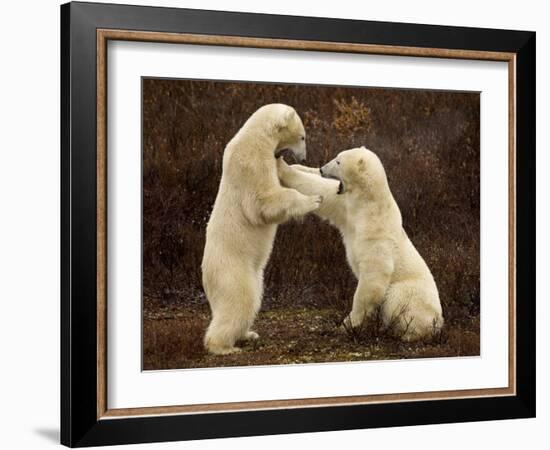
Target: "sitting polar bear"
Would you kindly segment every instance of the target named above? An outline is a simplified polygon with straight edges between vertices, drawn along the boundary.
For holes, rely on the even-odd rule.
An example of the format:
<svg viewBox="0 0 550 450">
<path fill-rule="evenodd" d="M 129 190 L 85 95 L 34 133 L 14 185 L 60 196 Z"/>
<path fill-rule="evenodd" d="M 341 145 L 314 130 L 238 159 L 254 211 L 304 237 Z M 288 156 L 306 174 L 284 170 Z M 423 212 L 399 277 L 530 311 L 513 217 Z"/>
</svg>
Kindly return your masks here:
<svg viewBox="0 0 550 450">
<path fill-rule="evenodd" d="M 432 333 L 443 325 L 442 311 L 436 284 L 428 267 L 409 239 L 403 228 L 400 211 L 391 193 L 383 166 L 377 156 L 371 151 L 363 147 L 344 151 L 320 169 L 311 168 L 298 165 L 288 166 L 281 157 L 278 161 L 278 171 L 282 184 L 308 195 L 318 194 L 323 196 L 323 201 L 316 214 L 328 220 L 340 230 L 345 245 L 347 260 L 359 282 L 354 296 L 352 310 L 344 322 L 343 327 L 358 327 L 380 304 L 384 325 L 395 325 L 404 340 L 416 340 Z"/>
<path fill-rule="evenodd" d="M 277 174 L 276 155 L 285 150 L 291 150 L 300 161 L 305 160 L 306 152 L 304 127 L 300 118 L 292 107 L 281 104 L 270 104 L 262 107 L 253 114 L 226 146 L 223 158 L 223 169 L 219 189 L 207 227 L 202 267 L 203 286 L 212 311 L 212 319 L 205 336 L 204 343 L 208 351 L 215 354 L 228 354 L 240 351 L 234 344 L 239 339 L 257 339 L 258 335 L 250 328 L 260 307 L 263 288 L 263 272 L 271 252 L 278 224 L 306 214 L 318 208 L 321 202 L 320 195 L 305 195 L 293 189 L 282 187 Z"/>
</svg>

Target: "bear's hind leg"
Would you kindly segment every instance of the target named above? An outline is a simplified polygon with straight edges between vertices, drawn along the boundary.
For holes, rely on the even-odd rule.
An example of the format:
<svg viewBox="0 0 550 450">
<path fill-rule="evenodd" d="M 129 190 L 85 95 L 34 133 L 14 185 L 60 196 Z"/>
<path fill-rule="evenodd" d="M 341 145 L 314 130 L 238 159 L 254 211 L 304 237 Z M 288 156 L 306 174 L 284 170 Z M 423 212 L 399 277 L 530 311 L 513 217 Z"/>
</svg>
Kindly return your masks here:
<svg viewBox="0 0 550 450">
<path fill-rule="evenodd" d="M 204 343 L 206 348 L 210 353 L 224 355 L 240 352 L 242 350 L 234 345 L 236 342 L 246 336 L 252 337 L 250 329 L 258 309 L 256 305 L 259 301 L 257 290 L 250 280 L 242 283 L 242 279 L 238 286 L 233 285 L 230 289 L 224 289 L 223 292 L 218 292 L 214 294 L 220 296 L 215 302 L 211 302 L 213 317 L 205 336 Z"/>
<path fill-rule="evenodd" d="M 443 324 L 443 318 L 440 310 L 438 310 L 427 300 L 433 297 L 437 299 L 437 295 L 429 290 L 423 289 L 414 282 L 405 281 L 393 284 L 388 291 L 383 307 L 383 317 L 385 325 L 393 330 L 403 341 L 408 342 L 415 341 L 435 335 L 441 328 Z"/>
<path fill-rule="evenodd" d="M 256 332 L 250 329 L 255 318 L 261 306 L 261 300 L 263 293 L 263 274 L 260 270 L 253 278 L 254 282 L 252 291 L 251 289 L 252 306 L 251 310 L 252 318 L 249 326 L 246 330 L 241 337 L 242 340 L 250 341 L 254 341 L 259 339 L 260 335 Z"/>
<path fill-rule="evenodd" d="M 364 320 L 371 316 L 379 304 L 383 301 L 385 293 L 389 285 L 391 272 L 389 270 L 385 271 L 365 272 L 363 269 L 363 274 L 360 275 L 357 288 L 353 300 L 352 310 L 345 320 L 342 326 L 345 330 L 351 328 L 356 329 L 362 326 Z"/>
<path fill-rule="evenodd" d="M 205 335 L 204 342 L 205 347 L 209 353 L 221 355 L 231 354 L 240 352 L 242 350 L 235 346 L 236 338 L 231 326 L 228 326 L 227 318 L 222 314 L 217 314 L 212 320 Z"/>
</svg>

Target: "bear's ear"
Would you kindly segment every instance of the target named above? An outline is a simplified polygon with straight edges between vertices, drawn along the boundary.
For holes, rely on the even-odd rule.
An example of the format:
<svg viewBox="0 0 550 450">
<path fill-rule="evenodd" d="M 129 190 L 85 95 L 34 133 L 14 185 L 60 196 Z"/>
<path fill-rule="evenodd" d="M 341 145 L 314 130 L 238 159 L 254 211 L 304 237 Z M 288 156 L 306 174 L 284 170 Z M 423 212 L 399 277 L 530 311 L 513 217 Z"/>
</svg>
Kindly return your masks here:
<svg viewBox="0 0 550 450">
<path fill-rule="evenodd" d="M 279 116 L 279 118 L 276 123 L 276 129 L 279 131 L 285 128 L 290 124 L 294 117 L 296 113 L 294 109 L 290 108 L 287 107 L 285 111 Z"/>
<path fill-rule="evenodd" d="M 296 111 L 292 108 L 288 108 L 287 112 L 286 110 L 284 115 L 285 123 L 287 124 L 291 122 L 296 114 Z"/>
</svg>

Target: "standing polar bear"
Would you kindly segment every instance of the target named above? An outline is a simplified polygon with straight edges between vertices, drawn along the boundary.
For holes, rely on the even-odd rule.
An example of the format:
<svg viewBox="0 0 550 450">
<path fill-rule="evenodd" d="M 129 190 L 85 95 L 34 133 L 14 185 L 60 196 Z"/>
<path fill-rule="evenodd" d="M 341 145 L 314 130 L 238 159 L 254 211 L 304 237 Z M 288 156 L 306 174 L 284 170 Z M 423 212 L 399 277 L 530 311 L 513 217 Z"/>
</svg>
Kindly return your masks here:
<svg viewBox="0 0 550 450">
<path fill-rule="evenodd" d="M 227 145 L 223 157 L 223 169 L 220 185 L 206 232 L 206 241 L 202 264 L 203 286 L 211 308 L 212 319 L 205 336 L 204 343 L 209 352 L 216 354 L 228 354 L 240 351 L 234 344 L 241 339 L 257 339 L 259 335 L 250 329 L 260 307 L 263 290 L 263 272 L 271 252 L 278 224 L 306 214 L 318 208 L 321 202 L 320 195 L 305 195 L 293 189 L 282 187 L 278 178 L 276 158 L 283 150 L 291 150 L 300 162 L 306 158 L 305 132 L 301 119 L 292 107 L 281 104 L 270 104 L 260 108 L 251 116 Z"/>
<path fill-rule="evenodd" d="M 373 152 L 363 147 L 344 151 L 320 169 L 311 168 L 298 165 L 288 166 L 281 158 L 278 162 L 278 171 L 282 184 L 308 195 L 318 194 L 323 196 L 323 203 L 316 212 L 320 217 L 327 219 L 340 230 L 345 245 L 347 260 L 359 282 L 354 296 L 352 310 L 344 322 L 344 327 L 358 327 L 380 305 L 384 324 L 396 326 L 404 341 L 416 340 L 432 333 L 443 325 L 443 317 L 437 287 L 428 266 L 412 244 L 402 226 L 401 213 L 391 193 L 383 165 Z"/>
</svg>

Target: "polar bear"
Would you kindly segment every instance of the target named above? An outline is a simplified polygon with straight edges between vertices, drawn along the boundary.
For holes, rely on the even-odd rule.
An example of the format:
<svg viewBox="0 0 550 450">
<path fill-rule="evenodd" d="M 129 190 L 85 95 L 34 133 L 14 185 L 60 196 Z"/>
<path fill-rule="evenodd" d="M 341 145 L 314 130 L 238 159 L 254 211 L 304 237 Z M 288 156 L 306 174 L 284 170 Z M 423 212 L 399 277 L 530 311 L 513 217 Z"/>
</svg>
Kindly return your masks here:
<svg viewBox="0 0 550 450">
<path fill-rule="evenodd" d="M 318 208 L 322 200 L 319 195 L 305 195 L 293 189 L 282 187 L 278 178 L 276 158 L 282 151 L 291 150 L 300 162 L 306 158 L 305 132 L 301 119 L 292 107 L 281 104 L 270 104 L 262 107 L 253 114 L 226 146 L 223 157 L 222 175 L 218 192 L 206 231 L 206 240 L 202 264 L 202 276 L 203 286 L 211 309 L 212 319 L 205 335 L 204 344 L 208 351 L 215 354 L 228 354 L 240 351 L 235 342 L 242 339 L 257 339 L 259 335 L 250 329 L 261 303 L 264 269 L 271 253 L 277 225 L 290 219 L 302 216 Z"/>
<path fill-rule="evenodd" d="M 411 242 L 403 228 L 400 210 L 391 193 L 382 163 L 374 153 L 364 147 L 339 152 L 337 157 L 319 169 L 296 165 L 288 166 L 281 157 L 278 161 L 278 172 L 282 184 L 308 195 L 318 194 L 323 196 L 323 202 L 314 213 L 328 220 L 340 230 L 345 245 L 347 260 L 358 280 L 351 313 L 344 319 L 343 328 L 358 327 L 380 305 L 384 324 L 395 326 L 405 341 L 416 340 L 431 334 L 443 325 L 442 309 L 436 284 L 426 263 Z"/>
</svg>

